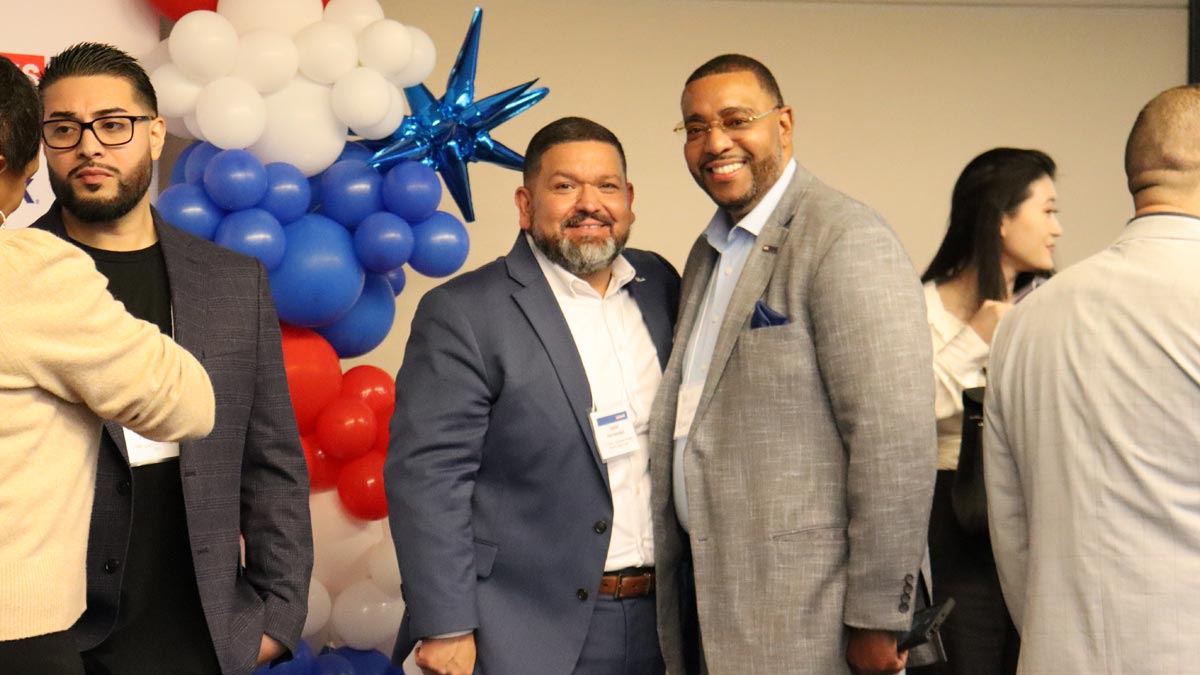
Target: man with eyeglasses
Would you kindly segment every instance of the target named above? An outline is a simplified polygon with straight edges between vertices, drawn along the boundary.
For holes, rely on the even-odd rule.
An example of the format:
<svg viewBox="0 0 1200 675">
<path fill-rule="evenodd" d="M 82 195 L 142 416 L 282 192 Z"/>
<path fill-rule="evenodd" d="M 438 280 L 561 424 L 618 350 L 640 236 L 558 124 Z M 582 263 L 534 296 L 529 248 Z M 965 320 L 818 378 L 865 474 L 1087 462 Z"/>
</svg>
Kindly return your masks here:
<svg viewBox="0 0 1200 675">
<path fill-rule="evenodd" d="M 161 153 L 166 132 L 148 76 L 130 56 L 109 45 L 86 43 L 68 48 L 50 61 L 39 86 L 44 110 L 42 132 L 50 183 L 58 201 L 34 224 L 83 248 L 109 280 L 109 290 L 136 316 L 152 322 L 199 358 L 211 376 L 218 404 L 214 432 L 201 442 L 157 444 L 108 421 L 102 438 L 87 557 L 88 592 L 86 612 L 73 628 L 90 674 L 245 674 L 294 648 L 304 624 L 312 557 L 307 475 L 283 369 L 279 328 L 264 270 L 258 262 L 186 233 L 165 222 L 148 201 L 153 162 Z M 239 551 L 239 533 L 244 539 L 244 559 Z"/>
<path fill-rule="evenodd" d="M 920 283 L 898 239 L 876 212 L 825 185 L 793 160 L 793 114 L 769 69 L 750 57 L 724 54 L 705 63 L 688 78 L 682 97 L 684 155 L 693 177 L 719 208 L 691 251 L 684 272 L 677 342 L 655 402 L 651 436 L 659 627 L 669 673 L 891 674 L 903 670 L 907 653 L 897 653 L 895 633 L 911 626 L 935 474 L 935 438 L 931 358 Z"/>
</svg>

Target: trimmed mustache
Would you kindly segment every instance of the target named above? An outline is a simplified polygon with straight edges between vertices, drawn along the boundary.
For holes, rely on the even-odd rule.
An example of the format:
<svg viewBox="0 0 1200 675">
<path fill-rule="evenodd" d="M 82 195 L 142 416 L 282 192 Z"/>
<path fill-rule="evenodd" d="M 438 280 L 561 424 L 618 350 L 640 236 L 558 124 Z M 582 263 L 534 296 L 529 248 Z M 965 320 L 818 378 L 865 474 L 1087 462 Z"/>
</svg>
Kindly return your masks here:
<svg viewBox="0 0 1200 675">
<path fill-rule="evenodd" d="M 87 161 L 75 167 L 67 174 L 67 178 L 71 178 L 75 176 L 80 172 L 87 169 L 100 169 L 110 173 L 114 176 L 120 176 L 120 171 L 114 167 L 102 164 L 92 161 Z"/>
<path fill-rule="evenodd" d="M 615 222 L 612 218 L 600 212 L 592 213 L 579 213 L 573 216 L 563 223 L 564 228 L 578 227 L 583 222 L 589 220 L 597 221 L 608 227 L 612 227 Z"/>
</svg>

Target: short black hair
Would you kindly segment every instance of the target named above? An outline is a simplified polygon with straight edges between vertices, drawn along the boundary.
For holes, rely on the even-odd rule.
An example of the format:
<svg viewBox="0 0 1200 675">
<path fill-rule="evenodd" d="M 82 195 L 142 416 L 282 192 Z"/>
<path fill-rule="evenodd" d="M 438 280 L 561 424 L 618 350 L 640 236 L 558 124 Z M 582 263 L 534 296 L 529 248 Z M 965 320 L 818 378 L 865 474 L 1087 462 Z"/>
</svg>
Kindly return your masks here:
<svg viewBox="0 0 1200 675">
<path fill-rule="evenodd" d="M 1055 180 L 1056 165 L 1053 159 L 1039 150 L 1001 147 L 986 151 L 970 161 L 957 180 L 953 191 L 948 230 L 939 249 L 921 278 L 922 282 L 946 283 L 971 267 L 977 271 L 977 301 L 992 300 L 1006 300 L 1007 288 L 1000 262 L 1003 249 L 1000 227 L 1003 217 L 1013 215 L 1024 201 L 1030 197 L 1033 183 L 1045 177 Z M 1022 273 L 1017 276 L 1013 291 L 1021 289 L 1038 275 L 1034 273 Z"/>
<path fill-rule="evenodd" d="M 10 169 L 21 172 L 33 161 L 39 152 L 41 119 L 41 107 L 37 92 L 28 76 L 9 59 L 0 56 L 0 152 Z"/>
<path fill-rule="evenodd" d="M 758 60 L 741 54 L 723 54 L 709 60 L 694 71 L 685 82 L 685 87 L 696 80 L 709 76 L 719 74 L 742 72 L 750 72 L 755 76 L 763 90 L 774 99 L 775 105 L 780 106 L 784 105 L 782 94 L 777 82 L 770 70 Z"/>
<path fill-rule="evenodd" d="M 615 147 L 620 158 L 622 173 L 626 173 L 626 160 L 622 145 L 616 136 L 607 128 L 593 121 L 580 117 L 564 117 L 548 124 L 535 133 L 529 143 L 524 157 L 523 174 L 524 183 L 528 186 L 539 171 L 542 157 L 551 147 L 565 142 L 596 141 L 606 143 Z"/>
<path fill-rule="evenodd" d="M 43 73 L 39 88 L 42 93 L 59 80 L 71 77 L 94 76 L 112 76 L 124 79 L 130 83 L 139 102 L 146 107 L 152 116 L 158 116 L 157 98 L 149 77 L 137 60 L 117 47 L 102 43 L 84 42 L 69 47 L 53 57 Z"/>
</svg>

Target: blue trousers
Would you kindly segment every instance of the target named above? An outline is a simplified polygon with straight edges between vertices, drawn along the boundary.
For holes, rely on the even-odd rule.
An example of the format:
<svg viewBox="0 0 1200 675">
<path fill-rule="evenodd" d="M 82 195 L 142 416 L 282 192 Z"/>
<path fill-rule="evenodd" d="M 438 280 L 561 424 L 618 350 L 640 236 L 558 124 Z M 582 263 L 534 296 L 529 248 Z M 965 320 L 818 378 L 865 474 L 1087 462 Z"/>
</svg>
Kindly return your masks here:
<svg viewBox="0 0 1200 675">
<path fill-rule="evenodd" d="M 657 634 L 655 599 L 652 593 L 647 597 L 616 599 L 602 595 L 598 597 L 583 648 L 574 670 L 573 675 L 664 675 L 665 671 Z"/>
</svg>

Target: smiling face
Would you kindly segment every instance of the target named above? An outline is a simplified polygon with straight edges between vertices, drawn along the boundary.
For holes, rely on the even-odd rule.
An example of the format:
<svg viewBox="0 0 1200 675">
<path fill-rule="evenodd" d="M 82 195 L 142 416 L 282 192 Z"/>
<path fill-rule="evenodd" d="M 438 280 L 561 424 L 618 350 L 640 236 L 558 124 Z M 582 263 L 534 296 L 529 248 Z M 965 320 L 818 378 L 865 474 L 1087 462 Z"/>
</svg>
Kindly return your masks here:
<svg viewBox="0 0 1200 675">
<path fill-rule="evenodd" d="M 626 181 L 619 154 L 613 144 L 597 141 L 562 142 L 549 148 L 542 156 L 538 173 L 517 190 L 515 199 L 520 213 L 521 229 L 528 231 L 541 251 L 550 259 L 577 276 L 584 277 L 607 270 L 626 243 L 634 217 L 632 210 L 633 186 Z"/>
<path fill-rule="evenodd" d="M 1051 271 L 1054 267 L 1053 256 L 1056 240 L 1064 232 L 1057 218 L 1057 196 L 1053 180 L 1048 176 L 1044 176 L 1029 185 L 1029 195 L 1012 214 L 1003 216 L 1000 229 L 1003 246 L 1001 257 L 1002 267 L 1012 273 Z"/>
<path fill-rule="evenodd" d="M 48 173 L 52 189 L 65 210 L 83 223 L 105 223 L 117 220 L 145 201 L 152 174 L 152 162 L 161 154 L 166 127 L 160 117 L 149 121 L 134 123 L 133 138 L 127 145 L 103 146 L 92 131 L 85 130 L 78 145 L 70 149 L 45 148 Z M 86 123 L 101 117 L 115 115 L 154 115 L 137 100 L 132 84 L 124 78 L 105 75 L 65 77 L 43 91 L 44 120 L 70 120 Z"/>
<path fill-rule="evenodd" d="M 687 85 L 681 98 L 684 123 L 710 124 L 709 131 L 685 142 L 685 158 L 690 172 L 700 187 L 736 222 L 752 210 L 779 179 L 785 165 L 792 158 L 792 110 L 785 106 L 739 128 L 719 128 L 717 120 L 755 118 L 779 104 L 763 89 L 754 74 L 747 70 L 701 77 Z"/>
</svg>

